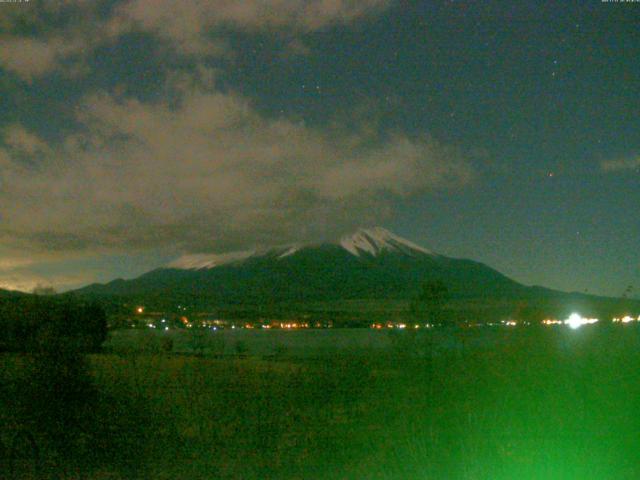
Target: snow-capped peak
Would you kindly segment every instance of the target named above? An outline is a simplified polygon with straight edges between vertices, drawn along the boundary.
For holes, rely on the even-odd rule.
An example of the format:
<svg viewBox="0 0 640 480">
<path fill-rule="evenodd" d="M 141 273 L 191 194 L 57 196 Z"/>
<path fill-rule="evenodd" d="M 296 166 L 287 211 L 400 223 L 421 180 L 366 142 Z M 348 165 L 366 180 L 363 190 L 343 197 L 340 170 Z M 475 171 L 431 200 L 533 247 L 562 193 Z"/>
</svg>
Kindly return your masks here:
<svg viewBox="0 0 640 480">
<path fill-rule="evenodd" d="M 359 256 L 364 253 L 376 256 L 384 251 L 401 253 L 407 255 L 425 254 L 434 255 L 431 251 L 398 236 L 381 227 L 375 227 L 367 229 L 360 229 L 351 235 L 342 237 L 337 243 L 348 252 L 355 256 Z M 305 247 L 313 247 L 314 244 L 304 245 L 292 244 L 283 246 L 257 250 L 257 249 L 238 251 L 219 254 L 189 254 L 181 256 L 167 265 L 168 268 L 195 270 L 200 269 L 210 269 L 223 265 L 238 264 L 250 258 L 268 257 L 276 259 L 283 259 L 293 255 Z"/>
<path fill-rule="evenodd" d="M 432 255 L 432 252 L 414 243 L 400 237 L 381 227 L 374 227 L 367 229 L 360 229 L 352 235 L 342 237 L 340 241 L 340 245 L 355 256 L 359 256 L 363 252 L 375 256 L 384 250 L 393 252 L 412 253 L 417 252 Z"/>
</svg>

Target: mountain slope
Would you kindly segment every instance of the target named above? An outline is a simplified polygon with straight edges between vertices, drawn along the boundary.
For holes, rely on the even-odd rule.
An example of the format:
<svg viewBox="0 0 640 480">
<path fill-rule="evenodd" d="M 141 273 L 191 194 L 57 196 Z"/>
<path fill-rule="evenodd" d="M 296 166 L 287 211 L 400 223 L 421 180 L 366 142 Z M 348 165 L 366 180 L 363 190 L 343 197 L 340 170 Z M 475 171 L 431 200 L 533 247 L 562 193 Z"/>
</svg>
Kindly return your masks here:
<svg viewBox="0 0 640 480">
<path fill-rule="evenodd" d="M 452 315 L 472 321 L 510 317 L 540 319 L 550 316 L 564 316 L 575 310 L 604 318 L 640 311 L 640 302 L 557 291 L 536 286 L 525 286 L 478 262 L 439 255 L 381 228 L 360 230 L 333 243 L 302 245 L 289 245 L 270 249 L 235 252 L 219 255 L 188 255 L 175 260 L 165 267 L 156 269 L 131 280 L 118 279 L 106 284 L 95 284 L 76 291 L 78 295 L 114 300 L 118 303 L 137 302 L 156 308 L 173 310 L 178 305 L 190 305 L 201 309 L 220 308 L 234 315 L 241 310 L 256 315 L 289 315 L 296 312 L 323 311 L 338 315 L 356 315 L 363 319 L 385 312 L 382 316 L 407 311 L 408 300 L 415 299 L 426 281 L 439 280 L 445 283 L 451 295 L 449 306 Z"/>
<path fill-rule="evenodd" d="M 445 282 L 455 297 L 511 296 L 522 294 L 526 288 L 496 271 L 480 263 L 441 256 L 378 227 L 373 229 L 363 229 L 334 243 L 300 246 L 289 246 L 261 251 L 248 251 L 222 255 L 194 255 L 182 257 L 167 266 L 147 273 L 133 280 L 117 280 L 104 285 L 94 285 L 81 289 L 80 293 L 102 295 L 156 295 L 169 294 L 173 297 L 188 296 L 206 297 L 213 303 L 263 302 L 353 299 L 405 299 L 414 296 L 423 282 L 432 279 L 439 279 Z"/>
<path fill-rule="evenodd" d="M 17 291 L 0 289 L 0 299 L 7 298 L 14 298 L 27 295 L 26 293 Z"/>
</svg>

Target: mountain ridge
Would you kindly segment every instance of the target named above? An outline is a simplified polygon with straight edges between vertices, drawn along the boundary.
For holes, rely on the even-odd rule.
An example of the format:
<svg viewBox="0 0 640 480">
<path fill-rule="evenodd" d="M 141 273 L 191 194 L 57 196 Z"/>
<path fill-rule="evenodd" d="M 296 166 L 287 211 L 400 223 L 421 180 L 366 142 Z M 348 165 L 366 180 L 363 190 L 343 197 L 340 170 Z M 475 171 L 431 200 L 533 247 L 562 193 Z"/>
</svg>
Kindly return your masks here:
<svg viewBox="0 0 640 480">
<path fill-rule="evenodd" d="M 527 288 L 484 264 L 466 259 L 456 259 L 440 255 L 394 234 L 380 227 L 362 228 L 333 242 L 299 244 L 210 255 L 202 254 L 184 256 L 131 280 L 118 279 L 106 284 L 94 284 L 79 290 L 79 293 L 156 295 L 160 293 L 190 296 L 205 296 L 223 303 L 290 301 L 383 298 L 409 298 L 415 295 L 421 283 L 430 280 L 442 280 L 448 285 L 453 295 L 460 297 L 483 297 L 483 292 L 499 296 L 523 295 Z"/>
<path fill-rule="evenodd" d="M 303 311 L 310 304 L 338 305 L 346 302 L 363 301 L 370 304 L 395 302 L 406 303 L 416 298 L 427 281 L 441 281 L 447 286 L 452 300 L 461 309 L 474 305 L 508 304 L 507 312 L 519 312 L 525 307 L 553 304 L 557 307 L 593 309 L 593 305 L 606 305 L 608 310 L 621 303 L 619 299 L 558 291 L 538 286 L 526 286 L 480 262 L 440 255 L 382 229 L 361 229 L 352 235 L 343 237 L 337 241 L 317 244 L 291 245 L 214 255 L 185 256 L 165 266 L 149 271 L 132 280 L 117 279 L 106 284 L 95 284 L 76 290 L 77 294 L 104 298 L 117 297 L 166 306 L 182 304 L 198 305 L 203 308 L 216 308 L 229 305 L 250 306 L 258 311 L 274 305 L 295 305 Z M 640 302 L 625 302 L 640 307 Z"/>
</svg>

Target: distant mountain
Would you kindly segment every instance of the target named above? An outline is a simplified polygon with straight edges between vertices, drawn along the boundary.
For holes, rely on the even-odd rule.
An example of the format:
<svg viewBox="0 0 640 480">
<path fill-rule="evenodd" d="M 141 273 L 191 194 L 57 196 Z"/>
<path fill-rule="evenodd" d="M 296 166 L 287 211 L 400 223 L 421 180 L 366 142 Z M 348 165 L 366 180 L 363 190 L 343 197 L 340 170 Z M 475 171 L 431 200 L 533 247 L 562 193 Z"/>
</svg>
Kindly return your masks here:
<svg viewBox="0 0 640 480">
<path fill-rule="evenodd" d="M 332 243 L 289 245 L 271 249 L 243 251 L 216 255 L 188 255 L 177 259 L 166 266 L 149 272 L 133 280 L 115 280 L 106 284 L 94 284 L 75 292 L 81 295 L 130 298 L 162 304 L 190 303 L 202 306 L 298 304 L 325 302 L 366 301 L 372 302 L 391 301 L 405 301 L 415 298 L 424 283 L 431 280 L 440 280 L 446 284 L 453 299 L 463 302 L 507 302 L 514 306 L 517 302 L 563 302 L 599 298 L 576 294 L 569 294 L 539 287 L 524 286 L 482 263 L 439 255 L 379 227 L 369 229 L 361 229 Z"/>
<path fill-rule="evenodd" d="M 333 243 L 294 245 L 268 249 L 236 252 L 219 255 L 189 255 L 179 258 L 165 267 L 151 271 L 133 280 L 116 280 L 104 285 L 94 284 L 78 292 L 105 295 L 156 295 L 164 293 L 176 296 L 205 296 L 215 302 L 226 303 L 274 301 L 307 301 L 351 299 L 408 298 L 415 294 L 422 283 L 430 279 L 438 279 L 445 282 L 455 296 L 511 295 L 526 288 L 485 265 L 473 261 L 453 259 L 432 252 L 379 227 L 369 229 L 362 229 Z"/>
</svg>

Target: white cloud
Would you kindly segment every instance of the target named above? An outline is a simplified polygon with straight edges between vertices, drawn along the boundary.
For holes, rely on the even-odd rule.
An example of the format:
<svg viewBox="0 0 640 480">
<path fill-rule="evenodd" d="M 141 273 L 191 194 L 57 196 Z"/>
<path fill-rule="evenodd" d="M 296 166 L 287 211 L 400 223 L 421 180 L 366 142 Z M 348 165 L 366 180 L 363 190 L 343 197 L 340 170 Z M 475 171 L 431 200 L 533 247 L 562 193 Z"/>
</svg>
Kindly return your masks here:
<svg viewBox="0 0 640 480">
<path fill-rule="evenodd" d="M 194 41 L 212 29 L 226 25 L 249 30 L 279 29 L 286 28 L 302 31 L 311 31 L 320 29 L 333 24 L 348 23 L 360 18 L 382 11 L 392 3 L 390 0 L 274 0 L 267 2 L 260 0 L 247 0 L 240 2 L 228 0 L 184 0 L 180 2 L 169 0 L 132 0 L 123 4 L 119 10 L 120 19 L 128 19 L 134 21 L 144 30 L 158 32 L 181 43 L 188 41 Z"/>
<path fill-rule="evenodd" d="M 24 37 L 16 37 L 12 38 L 7 38 L 0 41 L 0 64 L 7 69 L 16 73 L 23 78 L 30 80 L 35 76 L 39 76 L 51 70 L 57 65 L 57 61 L 60 56 L 69 51 L 64 45 L 56 41 L 48 40 L 47 41 Z"/>
<path fill-rule="evenodd" d="M 88 275 L 79 274 L 75 275 L 65 274 L 67 275 L 38 275 L 26 270 L 8 273 L 0 272 L 0 289 L 27 292 L 32 292 L 37 288 L 53 287 L 58 291 L 62 291 L 67 289 L 76 288 L 91 281 L 93 277 Z"/>
<path fill-rule="evenodd" d="M 43 147 L 44 141 L 14 125 L 4 134 L 42 160 L 33 169 L 18 161 L 12 148 L 0 150 L 0 202 L 3 206 L 0 238 L 10 239 L 40 251 L 122 250 L 137 248 L 174 248 L 193 252 L 253 247 L 257 244 L 286 242 L 336 234 L 352 227 L 384 220 L 391 211 L 393 202 L 436 188 L 464 185 L 472 179 L 472 171 L 460 153 L 429 138 L 414 139 L 398 134 L 382 140 L 362 123 L 354 134 L 338 125 L 329 129 L 312 128 L 283 118 L 267 118 L 259 114 L 245 98 L 211 89 L 211 83 L 182 80 L 170 86 L 182 95 L 178 106 L 161 103 L 147 104 L 134 100 L 119 100 L 103 92 L 86 97 L 78 109 L 78 119 L 84 126 L 82 132 L 69 136 L 60 144 Z"/>
<path fill-rule="evenodd" d="M 95 28 L 91 37 L 81 32 L 66 31 L 58 36 L 51 36 L 40 38 L 17 36 L 0 39 L 0 66 L 16 74 L 25 81 L 30 82 L 37 78 L 54 71 L 60 71 L 73 78 L 76 74 L 87 72 L 83 63 L 85 56 L 94 51 L 97 46 L 106 41 L 115 38 L 103 29 Z"/>
<path fill-rule="evenodd" d="M 79 272 L 62 272 L 66 259 L 74 255 L 53 255 L 47 252 L 29 252 L 3 249 L 0 245 L 0 289 L 15 290 L 30 292 L 37 286 L 55 286 L 62 289 L 77 287 L 90 281 L 95 277 L 96 272 L 83 269 Z"/>
<path fill-rule="evenodd" d="M 31 265 L 34 263 L 32 259 L 27 258 L 13 257 L 0 257 L 0 272 L 13 270 L 17 268 Z"/>
<path fill-rule="evenodd" d="M 613 160 L 609 160 L 601 162 L 601 167 L 603 171 L 608 172 L 613 172 L 631 170 L 635 170 L 640 169 L 640 156 L 635 158 L 619 159 Z"/>
<path fill-rule="evenodd" d="M 130 0 L 120 3 L 111 15 L 103 19 L 98 12 L 98 3 L 81 0 L 49 2 L 26 7 L 20 15 L 0 17 L 0 28 L 10 32 L 18 23 L 26 21 L 42 26 L 43 20 L 65 9 L 73 12 L 74 23 L 51 30 L 49 25 L 42 29 L 43 33 L 37 36 L 5 34 L 0 38 L 0 65 L 29 81 L 57 69 L 71 75 L 83 71 L 83 60 L 98 46 L 115 39 L 127 32 L 142 31 L 154 34 L 164 39 L 179 53 L 200 56 L 220 56 L 229 54 L 229 47 L 219 34 L 220 28 L 229 27 L 247 31 L 286 31 L 295 35 L 324 28 L 336 24 L 345 24 L 382 11 L 391 4 L 391 0 L 275 0 L 267 2 L 260 0 L 233 1 L 229 0 Z M 287 53 L 303 54 L 306 50 L 306 46 L 294 37 Z M 69 65 L 69 58 L 75 58 L 75 64 Z"/>
<path fill-rule="evenodd" d="M 32 156 L 41 153 L 47 153 L 49 149 L 46 143 L 20 125 L 16 124 L 11 124 L 4 128 L 4 141 L 10 149 Z"/>
<path fill-rule="evenodd" d="M 99 45 L 119 36 L 123 31 L 121 26 L 100 18 L 97 13 L 98 3 L 84 0 L 64 0 L 66 1 L 24 3 L 10 13 L 0 18 L 0 27 L 5 33 L 0 36 L 0 66 L 16 74 L 28 82 L 57 69 L 70 76 L 83 71 L 82 59 Z M 63 10 L 74 13 L 68 17 L 73 19 L 72 23 L 55 28 L 51 28 L 50 19 L 61 16 Z M 35 33 L 27 36 L 17 32 L 17 26 L 25 24 L 33 28 Z"/>
</svg>

